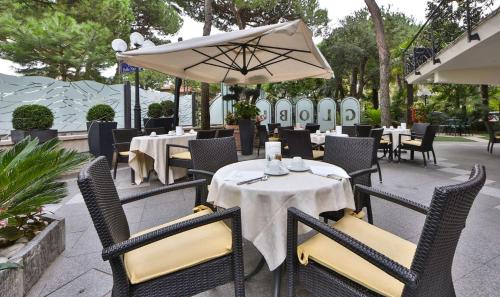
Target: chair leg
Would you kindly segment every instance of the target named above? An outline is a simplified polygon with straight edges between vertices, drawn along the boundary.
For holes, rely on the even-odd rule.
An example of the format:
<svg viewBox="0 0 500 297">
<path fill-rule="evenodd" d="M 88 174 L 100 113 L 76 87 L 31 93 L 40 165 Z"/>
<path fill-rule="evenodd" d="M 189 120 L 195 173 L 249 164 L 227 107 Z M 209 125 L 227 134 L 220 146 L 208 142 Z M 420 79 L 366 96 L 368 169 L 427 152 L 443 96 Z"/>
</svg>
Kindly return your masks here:
<svg viewBox="0 0 500 297">
<path fill-rule="evenodd" d="M 116 179 L 117 169 L 118 159 L 117 161 L 117 156 L 116 151 L 113 155 L 113 159 L 112 161 L 114 164 L 113 169 L 114 167 L 113 178 L 114 179 Z"/>
<path fill-rule="evenodd" d="M 493 152 L 493 147 L 495 143 L 496 142 L 492 142 L 490 149 L 490 154 L 494 153 Z"/>
<path fill-rule="evenodd" d="M 402 161 L 401 160 L 401 145 L 399 145 L 398 148 L 398 162 Z"/>
<path fill-rule="evenodd" d="M 373 224 L 373 216 L 372 212 L 371 203 L 368 203 L 366 206 L 367 210 L 368 222 L 371 224 Z"/>
<path fill-rule="evenodd" d="M 379 178 L 379 182 L 382 183 L 382 175 L 381 170 L 378 159 L 376 163 L 376 164 L 378 172 Z"/>
<path fill-rule="evenodd" d="M 433 156 L 434 164 L 435 165 L 437 165 L 437 162 L 434 150 L 433 148 L 432 151 L 431 150 Z"/>
<path fill-rule="evenodd" d="M 425 157 L 425 152 L 422 152 L 423 159 L 424 163 L 424 167 L 427 167 L 426 156 Z"/>
<path fill-rule="evenodd" d="M 414 160 L 414 150 L 411 150 L 410 155 L 410 160 Z"/>
<path fill-rule="evenodd" d="M 427 153 L 427 159 L 430 160 L 430 155 L 428 150 Z"/>
<path fill-rule="evenodd" d="M 259 143 L 258 150 L 258 157 L 260 154 L 260 149 L 261 145 Z"/>
<path fill-rule="evenodd" d="M 135 184 L 135 172 L 131 167 L 130 171 L 131 169 L 131 183 L 134 184 Z"/>
<path fill-rule="evenodd" d="M 488 144 L 487 148 L 487 152 L 489 152 L 491 143 L 491 141 L 489 141 Z"/>
</svg>

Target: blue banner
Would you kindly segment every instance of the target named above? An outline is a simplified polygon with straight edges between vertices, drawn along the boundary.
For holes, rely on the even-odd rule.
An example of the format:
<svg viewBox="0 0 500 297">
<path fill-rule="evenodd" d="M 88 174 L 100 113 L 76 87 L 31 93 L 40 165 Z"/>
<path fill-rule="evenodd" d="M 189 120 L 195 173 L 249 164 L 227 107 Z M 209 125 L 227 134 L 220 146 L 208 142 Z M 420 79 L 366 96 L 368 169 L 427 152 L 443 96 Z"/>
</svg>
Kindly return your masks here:
<svg viewBox="0 0 500 297">
<path fill-rule="evenodd" d="M 136 71 L 137 68 L 139 71 L 143 70 L 141 68 L 129 65 L 125 63 L 121 63 L 120 66 L 120 73 L 131 73 Z"/>
</svg>

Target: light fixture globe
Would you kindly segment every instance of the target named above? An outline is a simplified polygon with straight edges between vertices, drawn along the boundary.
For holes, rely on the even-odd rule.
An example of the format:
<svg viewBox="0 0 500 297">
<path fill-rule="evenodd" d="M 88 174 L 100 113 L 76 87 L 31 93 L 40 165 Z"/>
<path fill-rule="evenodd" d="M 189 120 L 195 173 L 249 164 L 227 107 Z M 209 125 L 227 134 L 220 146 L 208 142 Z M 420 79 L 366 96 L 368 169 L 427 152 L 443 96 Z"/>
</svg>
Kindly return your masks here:
<svg viewBox="0 0 500 297">
<path fill-rule="evenodd" d="M 130 36 L 130 41 L 135 47 L 139 47 L 143 45 L 144 43 L 144 38 L 141 34 L 137 32 L 132 32 Z"/>
<path fill-rule="evenodd" d="M 127 50 L 127 44 L 124 40 L 120 39 L 114 39 L 111 44 L 112 47 L 115 52 L 123 52 Z"/>
<path fill-rule="evenodd" d="M 145 40 L 142 46 L 142 48 L 154 47 L 156 45 L 150 40 Z"/>
</svg>

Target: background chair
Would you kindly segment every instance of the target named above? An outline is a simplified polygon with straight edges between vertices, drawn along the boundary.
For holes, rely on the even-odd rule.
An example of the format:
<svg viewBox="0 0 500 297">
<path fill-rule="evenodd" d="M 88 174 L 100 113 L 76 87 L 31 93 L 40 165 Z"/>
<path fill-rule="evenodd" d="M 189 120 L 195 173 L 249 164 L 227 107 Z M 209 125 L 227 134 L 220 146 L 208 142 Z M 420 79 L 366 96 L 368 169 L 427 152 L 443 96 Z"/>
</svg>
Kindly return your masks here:
<svg viewBox="0 0 500 297">
<path fill-rule="evenodd" d="M 343 134 L 347 134 L 350 137 L 356 137 L 356 130 L 355 126 L 342 126 L 342 132 Z"/>
<path fill-rule="evenodd" d="M 411 135 L 408 136 L 412 136 L 412 139 L 418 138 L 422 138 L 423 137 L 428 126 L 430 126 L 430 124 L 428 123 L 414 123 L 410 131 L 411 131 Z"/>
<path fill-rule="evenodd" d="M 196 139 L 208 139 L 215 138 L 217 133 L 217 130 L 198 130 Z"/>
<path fill-rule="evenodd" d="M 373 160 L 373 153 L 375 142 L 373 138 L 343 137 L 327 136 L 325 142 L 325 151 L 323 161 L 341 167 L 350 175 L 352 188 L 356 185 L 362 185 L 371 186 L 371 173 L 377 172 L 377 168 L 372 168 Z M 355 196 L 356 212 L 360 212 L 366 206 L 369 223 L 373 222 L 372 212 L 369 197 L 360 197 L 364 195 Z M 340 211 L 332 211 L 319 214 L 326 220 L 339 220 L 344 214 L 344 210 Z"/>
<path fill-rule="evenodd" d="M 220 138 L 225 137 L 229 137 L 233 136 L 234 132 L 234 129 L 218 129 L 215 137 Z"/>
<path fill-rule="evenodd" d="M 356 137 L 370 137 L 370 132 L 372 128 L 372 125 L 363 125 L 357 124 L 353 127 L 355 127 L 356 133 Z"/>
<path fill-rule="evenodd" d="M 130 146 L 132 139 L 133 138 L 139 135 L 139 131 L 136 129 L 112 129 L 113 141 L 114 141 L 113 146 L 114 150 L 113 157 L 113 178 L 116 179 L 117 167 L 118 163 L 128 163 Z M 131 168 L 131 181 L 134 182 L 134 172 Z"/>
<path fill-rule="evenodd" d="M 320 130 L 320 125 L 318 124 L 311 123 L 307 123 L 305 127 L 305 129 L 309 131 L 310 133 L 314 133 L 318 130 Z"/>
<path fill-rule="evenodd" d="M 398 150 L 398 161 L 401 161 L 401 150 L 403 149 L 410 150 L 411 157 L 410 155 L 411 160 L 413 160 L 415 151 L 421 152 L 423 157 L 424 162 L 424 166 L 427 166 L 426 155 L 427 152 L 427 158 L 429 158 L 429 152 L 432 152 L 434 162 L 435 166 L 437 164 L 435 154 L 433 147 L 433 143 L 437 132 L 440 126 L 430 125 L 432 126 L 427 126 L 426 130 L 423 136 L 423 138 L 419 139 L 405 140 L 401 140 L 401 133 L 399 136 L 400 144 Z"/>
<path fill-rule="evenodd" d="M 257 132 L 259 140 L 258 149 L 258 157 L 260 154 L 260 147 L 265 148 L 265 142 L 268 142 L 269 140 L 268 132 L 267 131 L 266 126 L 262 125 L 258 125 L 260 126 L 257 126 Z"/>
<path fill-rule="evenodd" d="M 172 222 L 165 224 L 131 235 L 128 223 L 122 205 L 145 198 L 181 189 L 205 186 L 205 180 L 192 181 L 180 184 L 162 187 L 146 192 L 120 198 L 111 177 L 105 157 L 99 157 L 81 170 L 78 180 L 78 184 L 103 247 L 102 258 L 111 264 L 113 279 L 112 296 L 191 296 L 234 280 L 235 296 L 244 296 L 244 281 L 240 209 L 236 208 L 214 212 L 206 206 L 198 206 L 195 213 Z M 231 221 L 231 230 L 222 222 L 227 219 Z M 156 265 L 147 264 L 152 258 Z M 229 251 L 227 243 L 232 247 Z"/>
<path fill-rule="evenodd" d="M 274 133 L 275 129 L 281 127 L 281 124 L 279 123 L 268 123 L 267 128 L 268 126 L 268 132 L 270 135 Z"/>
<path fill-rule="evenodd" d="M 373 154 L 372 165 L 376 165 L 378 172 L 379 178 L 379 182 L 382 183 L 382 175 L 380 165 L 379 166 L 378 150 L 384 130 L 383 128 L 377 128 L 375 129 L 371 129 L 369 136 L 373 138 L 374 140 L 374 147 Z"/>
<path fill-rule="evenodd" d="M 382 149 L 383 151 L 383 155 L 381 158 L 385 157 L 388 153 L 389 157 L 388 155 L 389 160 L 393 160 L 393 137 L 392 133 L 386 133 L 388 134 L 383 134 L 383 138 L 381 138 L 381 140 L 378 146 L 378 149 Z"/>
<path fill-rule="evenodd" d="M 279 141 L 281 142 L 282 150 L 282 155 L 284 156 L 288 156 L 288 152 L 289 148 L 288 149 L 288 144 L 287 140 L 288 136 L 287 136 L 289 131 L 293 131 L 295 127 L 291 126 L 282 126 L 284 127 L 279 127 L 277 128 L 278 130 Z"/>
<path fill-rule="evenodd" d="M 485 122 L 485 123 L 489 138 L 488 147 L 487 145 L 487 150 L 491 155 L 493 151 L 493 147 L 495 143 L 499 143 L 500 141 L 500 136 L 498 136 L 496 131 L 495 130 L 494 123 L 490 122 Z"/>
<path fill-rule="evenodd" d="M 289 149 L 288 153 L 290 157 L 294 157 L 298 156 L 304 159 L 315 160 L 322 159 L 324 155 L 324 151 L 320 151 L 321 144 L 312 145 L 311 140 L 310 132 L 307 130 L 288 130 L 287 139 Z"/>
<path fill-rule="evenodd" d="M 158 135 L 161 135 L 166 134 L 166 129 L 163 127 L 156 127 L 152 128 L 145 128 L 145 133 L 146 135 L 150 135 L 153 131 L 154 132 Z"/>
<path fill-rule="evenodd" d="M 417 296 L 421 297 L 434 296 L 455 296 L 452 274 L 452 267 L 454 256 L 460 236 L 466 224 L 466 220 L 471 207 L 486 179 L 485 168 L 479 165 L 475 165 L 468 181 L 460 184 L 440 187 L 436 187 L 429 207 L 420 204 L 392 194 L 388 194 L 365 186 L 356 186 L 357 191 L 397 204 L 425 215 L 426 219 L 417 245 L 350 215 L 346 216 L 332 227 L 294 208 L 288 210 L 287 248 L 288 296 L 294 296 L 298 284 L 316 296 Z M 320 233 L 297 246 L 297 233 L 298 223 L 303 223 Z"/>
</svg>

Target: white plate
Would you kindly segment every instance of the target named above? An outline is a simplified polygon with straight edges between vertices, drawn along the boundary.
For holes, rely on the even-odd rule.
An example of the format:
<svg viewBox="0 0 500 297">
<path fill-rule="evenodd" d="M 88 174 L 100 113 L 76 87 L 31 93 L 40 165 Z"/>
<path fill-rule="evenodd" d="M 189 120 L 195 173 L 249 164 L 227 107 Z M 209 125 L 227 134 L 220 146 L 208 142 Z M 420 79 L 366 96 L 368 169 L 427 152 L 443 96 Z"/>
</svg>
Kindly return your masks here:
<svg viewBox="0 0 500 297">
<path fill-rule="evenodd" d="M 280 172 L 274 172 L 268 171 L 267 167 L 264 171 L 265 174 L 273 176 L 281 176 L 289 174 L 289 170 L 285 168 L 282 168 Z"/>
<path fill-rule="evenodd" d="M 287 167 L 290 171 L 299 172 L 304 172 L 309 170 L 311 169 L 307 166 L 302 167 L 304 168 L 295 168 L 290 165 L 287 166 Z"/>
</svg>

